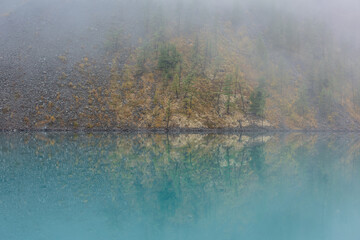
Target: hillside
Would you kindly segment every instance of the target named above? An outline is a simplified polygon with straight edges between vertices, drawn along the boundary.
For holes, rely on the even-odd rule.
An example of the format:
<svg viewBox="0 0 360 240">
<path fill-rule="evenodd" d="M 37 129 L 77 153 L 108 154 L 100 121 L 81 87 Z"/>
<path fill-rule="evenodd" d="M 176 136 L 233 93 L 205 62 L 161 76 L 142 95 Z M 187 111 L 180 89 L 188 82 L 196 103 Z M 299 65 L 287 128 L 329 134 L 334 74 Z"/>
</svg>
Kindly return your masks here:
<svg viewBox="0 0 360 240">
<path fill-rule="evenodd" d="M 265 7 L 261 1 L 253 3 L 234 2 L 220 7 L 199 2 L 178 1 L 174 4 L 158 1 L 139 1 L 134 4 L 111 0 L 108 4 L 66 1 L 59 5 L 35 1 L 24 1 L 8 13 L 0 13 L 1 48 L 0 57 L 0 78 L 2 87 L 0 91 L 0 129 L 86 129 L 90 130 L 195 128 L 202 129 L 234 128 L 243 130 L 256 128 L 306 130 L 360 130 L 360 124 L 359 45 L 350 44 L 341 37 L 338 31 L 331 28 L 322 21 L 308 16 L 299 16 L 288 10 L 277 6 Z"/>
</svg>

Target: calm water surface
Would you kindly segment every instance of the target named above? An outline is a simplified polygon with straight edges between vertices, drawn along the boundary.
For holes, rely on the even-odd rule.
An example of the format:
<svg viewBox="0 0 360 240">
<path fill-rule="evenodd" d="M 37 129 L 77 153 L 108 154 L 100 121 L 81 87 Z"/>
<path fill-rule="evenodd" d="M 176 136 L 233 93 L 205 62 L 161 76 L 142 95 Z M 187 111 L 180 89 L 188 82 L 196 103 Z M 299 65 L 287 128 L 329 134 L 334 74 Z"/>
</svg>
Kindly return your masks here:
<svg viewBox="0 0 360 240">
<path fill-rule="evenodd" d="M 296 134 L 259 136 L 221 135 L 144 135 L 41 133 L 2 133 L 0 137 L 0 239 L 9 240 L 93 239 L 156 240 L 186 239 L 207 240 L 211 239 L 312 240 L 360 240 L 360 138 L 355 134 L 308 134 Z"/>
</svg>

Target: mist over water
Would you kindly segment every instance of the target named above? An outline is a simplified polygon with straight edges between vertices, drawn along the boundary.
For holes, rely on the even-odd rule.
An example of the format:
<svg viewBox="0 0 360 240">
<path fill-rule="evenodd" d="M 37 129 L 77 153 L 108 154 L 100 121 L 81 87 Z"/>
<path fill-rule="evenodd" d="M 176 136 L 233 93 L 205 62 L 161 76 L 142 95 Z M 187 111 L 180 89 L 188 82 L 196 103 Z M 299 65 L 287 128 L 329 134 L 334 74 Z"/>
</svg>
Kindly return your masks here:
<svg viewBox="0 0 360 240">
<path fill-rule="evenodd" d="M 360 2 L 356 0 L 208 0 L 0 0 L 0 240 L 85 239 L 167 240 L 172 239 L 257 239 L 358 240 L 360 219 L 360 140 L 356 133 L 339 133 L 360 130 Z M 125 134 L 98 132 L 112 130 L 140 130 L 171 132 L 183 130 L 194 131 L 235 132 L 239 134 Z M 257 130 L 284 130 L 329 131 L 328 133 L 240 134 Z"/>
<path fill-rule="evenodd" d="M 360 183 L 359 166 L 359 139 L 356 135 L 289 134 L 258 136 L 222 135 L 168 135 L 66 134 L 19 133 L 15 134 L 0 134 L 0 235 L 7 240 L 34 239 L 226 239 L 339 239 L 356 240 L 360 233 L 358 227 L 360 220 L 359 203 L 360 193 L 357 187 Z"/>
</svg>

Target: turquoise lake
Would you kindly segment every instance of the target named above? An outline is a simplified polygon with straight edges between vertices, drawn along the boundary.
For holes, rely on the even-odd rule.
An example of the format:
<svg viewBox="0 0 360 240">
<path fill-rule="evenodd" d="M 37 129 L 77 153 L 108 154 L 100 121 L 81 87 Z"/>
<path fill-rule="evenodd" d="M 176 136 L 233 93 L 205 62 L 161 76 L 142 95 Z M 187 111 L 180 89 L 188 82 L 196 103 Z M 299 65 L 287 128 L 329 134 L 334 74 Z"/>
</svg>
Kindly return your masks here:
<svg viewBox="0 0 360 240">
<path fill-rule="evenodd" d="M 203 240 L 215 239 L 280 240 L 360 240 L 360 137 L 356 134 L 305 134 L 231 135 L 183 134 L 179 135 L 94 133 L 90 134 L 58 133 L 0 133 L 0 240 L 42 240 L 61 239 L 91 240 L 95 239 L 154 240 L 190 239 Z"/>
</svg>

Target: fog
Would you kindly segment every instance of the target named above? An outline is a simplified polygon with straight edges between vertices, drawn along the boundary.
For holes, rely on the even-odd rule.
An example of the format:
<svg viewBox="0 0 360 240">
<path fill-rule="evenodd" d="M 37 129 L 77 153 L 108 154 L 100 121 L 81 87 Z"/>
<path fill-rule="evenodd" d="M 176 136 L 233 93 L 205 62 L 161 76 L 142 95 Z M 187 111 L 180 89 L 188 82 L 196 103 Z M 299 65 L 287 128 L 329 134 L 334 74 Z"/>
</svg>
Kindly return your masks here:
<svg viewBox="0 0 360 240">
<path fill-rule="evenodd" d="M 240 13 L 244 15 L 249 12 L 263 8 L 269 11 L 276 11 L 287 12 L 298 18 L 309 19 L 326 24 L 338 37 L 343 37 L 350 41 L 349 37 L 357 37 L 357 39 L 351 39 L 355 47 L 359 42 L 359 29 L 357 25 L 360 20 L 360 2 L 356 0 L 277 0 L 226 0 L 222 1 L 210 0 L 139 0 L 135 1 L 115 0 L 96 0 L 92 1 L 82 0 L 2 0 L 0 4 L 1 44 L 4 47 L 8 47 L 6 43 L 16 40 L 14 34 L 21 31 L 25 34 L 35 30 L 42 30 L 43 35 L 39 36 L 42 41 L 51 41 L 53 38 L 52 30 L 64 34 L 68 33 L 77 34 L 72 39 L 80 38 L 85 33 L 78 32 L 90 27 L 96 28 L 97 25 L 106 26 L 122 25 L 132 18 L 138 22 L 143 20 L 145 11 L 148 5 L 157 6 L 170 16 L 178 13 L 185 14 L 190 9 L 197 11 L 204 11 L 210 14 L 219 14 L 231 11 L 234 5 L 238 5 L 242 8 Z M 258 21 L 261 21 L 261 15 L 256 15 Z M 19 44 L 14 44 L 14 48 L 20 48 Z M 24 39 L 28 36 L 23 35 Z"/>
<path fill-rule="evenodd" d="M 61 93 L 67 101 L 75 95 L 67 90 L 62 92 L 59 87 L 65 84 L 61 75 L 82 82 L 73 67 L 85 58 L 97 64 L 97 86 L 108 86 L 115 55 L 118 60 L 118 72 L 122 71 L 124 66 L 129 63 L 137 49 L 153 41 L 155 35 L 162 31 L 159 26 L 164 26 L 166 34 L 162 42 L 176 42 L 176 36 L 193 41 L 195 35 L 219 27 L 222 37 L 230 39 L 225 31 L 227 24 L 231 24 L 234 38 L 240 31 L 242 37 L 253 46 L 243 51 L 249 56 L 247 60 L 258 74 L 250 74 L 251 70 L 241 70 L 249 81 L 249 92 L 254 89 L 254 82 L 261 78 L 284 78 L 281 82 L 281 95 L 283 91 L 283 81 L 296 87 L 297 97 L 301 89 L 307 89 L 306 96 L 310 105 L 320 105 L 319 97 L 324 88 L 335 98 L 334 103 L 329 108 L 338 110 L 338 105 L 344 105 L 351 90 L 353 106 L 358 103 L 359 76 L 360 32 L 358 25 L 360 21 L 360 2 L 356 0 L 238 0 L 139 0 L 133 1 L 113 0 L 2 0 L 0 3 L 0 106 L 4 115 L 0 121 L 2 128 L 21 127 L 24 118 L 34 118 L 34 106 L 38 104 L 40 96 L 48 101 Z M 320 83 L 317 91 L 312 82 L 315 75 L 332 76 L 332 88 L 328 87 L 327 83 Z M 281 73 L 271 73 L 271 63 L 275 63 L 277 69 L 284 68 L 287 76 Z M 58 108 L 70 110 L 70 102 Z M 258 60 L 262 55 L 266 56 L 266 61 Z M 296 86 L 296 78 L 303 83 Z M 261 53 L 262 44 L 266 51 Z M 12 122 L 20 122 L 15 127 Z M 335 65 L 340 70 L 334 70 Z M 243 98 L 243 113 L 245 106 Z"/>
</svg>

